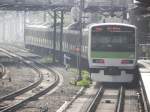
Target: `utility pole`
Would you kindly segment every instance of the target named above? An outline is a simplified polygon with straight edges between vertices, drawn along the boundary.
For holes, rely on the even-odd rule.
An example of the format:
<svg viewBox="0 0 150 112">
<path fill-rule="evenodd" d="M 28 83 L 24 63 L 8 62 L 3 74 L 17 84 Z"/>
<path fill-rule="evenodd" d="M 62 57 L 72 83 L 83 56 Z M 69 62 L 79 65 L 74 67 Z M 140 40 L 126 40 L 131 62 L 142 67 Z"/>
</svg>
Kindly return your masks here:
<svg viewBox="0 0 150 112">
<path fill-rule="evenodd" d="M 6 24 L 5 20 L 6 22 L 6 17 L 4 16 L 8 13 L 5 11 L 4 10 L 3 17 L 3 35 L 2 39 L 4 43 L 5 41 L 5 36 L 6 38 L 5 32 L 5 28 Z"/>
<path fill-rule="evenodd" d="M 113 5 L 113 0 L 111 0 L 111 9 L 110 14 L 112 18 L 114 16 Z"/>
<path fill-rule="evenodd" d="M 62 43 L 63 39 L 63 30 L 64 16 L 64 12 L 65 11 L 61 10 L 61 20 L 60 33 L 60 61 L 61 65 L 63 62 L 63 55 L 62 51 L 63 47 Z"/>
<path fill-rule="evenodd" d="M 26 22 L 26 18 L 27 14 L 26 16 L 27 12 L 25 9 L 24 14 L 24 21 L 23 26 L 24 24 L 23 28 L 24 26 L 24 32 L 23 30 L 24 34 L 24 45 L 26 48 L 26 43 L 25 30 Z"/>
<path fill-rule="evenodd" d="M 79 50 L 80 48 L 79 53 L 79 73 L 78 80 L 82 80 L 82 76 L 81 71 L 82 73 L 82 67 L 81 69 L 82 65 L 81 67 L 82 61 L 81 63 L 82 49 L 82 40 L 83 36 L 82 29 L 83 27 L 82 22 L 82 18 L 83 4 L 84 0 L 80 0 L 80 4 L 79 8 L 80 8 L 79 16 L 80 30 L 80 39 L 79 43 L 80 41 L 79 46 Z"/>
<path fill-rule="evenodd" d="M 54 29 L 53 34 L 53 63 L 57 62 L 56 61 L 56 27 L 57 17 L 56 10 L 54 10 L 54 22 L 53 29 L 54 27 L 53 31 Z"/>
</svg>

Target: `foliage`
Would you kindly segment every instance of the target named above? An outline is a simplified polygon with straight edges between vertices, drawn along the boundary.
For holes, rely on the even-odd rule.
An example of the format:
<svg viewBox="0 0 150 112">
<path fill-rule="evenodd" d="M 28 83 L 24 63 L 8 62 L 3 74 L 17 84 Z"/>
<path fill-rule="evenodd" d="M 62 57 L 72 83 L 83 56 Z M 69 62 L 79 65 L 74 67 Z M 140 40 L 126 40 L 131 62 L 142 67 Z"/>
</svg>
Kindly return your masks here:
<svg viewBox="0 0 150 112">
<path fill-rule="evenodd" d="M 78 80 L 76 84 L 79 86 L 89 87 L 90 83 L 91 83 L 90 80 L 83 79 L 79 81 Z"/>
<path fill-rule="evenodd" d="M 90 87 L 88 86 L 92 83 L 91 82 L 89 75 L 90 76 L 88 71 L 84 70 L 81 72 L 82 78 L 82 80 L 75 80 L 70 82 L 70 84 L 76 85 L 79 86 Z M 76 70 L 73 70 L 75 71 L 73 73 L 75 73 L 75 72 L 76 71 L 76 76 L 79 75 L 77 73 L 79 72 Z"/>
<path fill-rule="evenodd" d="M 90 76 L 89 72 L 84 70 L 84 71 L 81 72 L 82 76 L 82 78 L 86 80 L 90 80 L 89 74 Z"/>
</svg>

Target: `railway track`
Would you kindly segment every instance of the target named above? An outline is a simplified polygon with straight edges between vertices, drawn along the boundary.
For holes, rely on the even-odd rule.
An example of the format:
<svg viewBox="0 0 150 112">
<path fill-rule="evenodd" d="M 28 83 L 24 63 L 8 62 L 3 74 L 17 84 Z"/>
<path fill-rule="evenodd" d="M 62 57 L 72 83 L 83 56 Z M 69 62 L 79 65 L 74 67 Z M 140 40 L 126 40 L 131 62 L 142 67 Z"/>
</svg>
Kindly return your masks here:
<svg viewBox="0 0 150 112">
<path fill-rule="evenodd" d="M 1 80 L 6 73 L 6 69 L 4 65 L 2 64 L 0 64 L 0 78 Z"/>
<path fill-rule="evenodd" d="M 13 93 L 3 97 L 4 98 L 0 98 L 0 112 L 10 112 L 14 111 L 22 106 L 26 103 L 32 100 L 36 99 L 41 96 L 48 92 L 52 89 L 57 85 L 59 81 L 59 77 L 58 76 L 53 70 L 49 69 L 46 68 L 41 65 L 34 62 L 30 60 L 26 59 L 25 59 L 22 57 L 6 50 L 2 49 L 0 50 L 14 57 L 20 58 L 18 59 L 22 61 L 37 71 L 39 75 L 39 80 L 29 86 L 17 91 Z"/>
<path fill-rule="evenodd" d="M 98 91 L 93 101 L 87 110 L 87 112 L 111 112 L 115 111 L 113 112 L 121 112 L 122 109 L 123 111 L 123 105 L 122 107 L 123 103 L 124 95 L 124 90 L 123 86 L 114 88 L 109 88 L 103 85 L 102 85 Z"/>
<path fill-rule="evenodd" d="M 137 90 L 135 89 L 129 89 L 123 86 L 111 87 L 111 88 L 104 85 L 101 85 L 101 86 L 98 91 L 94 98 L 86 110 L 83 111 L 86 112 L 138 112 L 139 110 L 139 101 L 137 93 Z"/>
<path fill-rule="evenodd" d="M 140 97 L 135 89 L 129 89 L 125 90 L 125 96 L 124 103 L 124 107 L 123 112 L 142 112 L 140 108 L 141 107 L 140 104 L 140 98 L 139 100 Z"/>
<path fill-rule="evenodd" d="M 83 108 L 84 112 L 140 112 L 139 109 L 139 103 L 138 99 L 139 101 L 137 94 L 137 90 L 135 89 L 127 89 L 127 88 L 123 86 L 119 86 L 115 87 L 116 86 L 110 87 L 103 85 L 102 85 L 99 90 L 95 96 L 94 100 L 90 103 L 90 106 L 85 106 L 90 108 L 84 109 Z M 25 52 L 24 50 L 18 49 L 17 50 L 17 51 L 20 50 L 20 52 Z M 16 49 L 14 48 L 13 48 L 14 50 Z"/>
</svg>

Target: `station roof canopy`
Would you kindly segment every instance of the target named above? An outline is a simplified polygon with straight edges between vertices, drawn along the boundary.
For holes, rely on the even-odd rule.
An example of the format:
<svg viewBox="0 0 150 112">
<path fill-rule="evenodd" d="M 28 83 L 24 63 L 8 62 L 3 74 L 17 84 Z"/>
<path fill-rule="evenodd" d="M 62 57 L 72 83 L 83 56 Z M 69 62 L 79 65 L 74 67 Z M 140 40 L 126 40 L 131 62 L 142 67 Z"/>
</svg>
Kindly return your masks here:
<svg viewBox="0 0 150 112">
<path fill-rule="evenodd" d="M 0 0 L 0 10 L 35 10 L 33 11 L 40 10 L 54 9 L 57 8 L 67 8 L 65 9 L 72 7 L 74 2 L 74 0 Z"/>
<path fill-rule="evenodd" d="M 135 0 L 139 2 L 137 2 L 137 8 L 136 6 L 133 10 L 135 14 L 139 15 L 149 15 L 150 13 L 150 0 Z M 146 16 L 146 17 L 147 17 L 148 16 Z"/>
<path fill-rule="evenodd" d="M 150 7 L 150 0 L 135 0 L 139 2 L 138 4 L 144 7 L 144 6 L 149 7 Z"/>
<path fill-rule="evenodd" d="M 71 8 L 79 3 L 80 0 L 0 0 L 0 10 L 32 10 L 36 11 L 40 10 L 55 9 L 60 9 L 69 10 L 69 12 Z M 113 9 L 114 11 L 117 10 L 125 10 L 127 8 L 128 0 L 106 0 L 108 1 L 102 0 L 85 0 L 85 4 L 84 2 L 86 8 L 84 9 L 87 11 L 91 11 L 95 12 L 96 11 L 111 11 Z M 112 8 L 113 6 L 114 8 Z"/>
</svg>

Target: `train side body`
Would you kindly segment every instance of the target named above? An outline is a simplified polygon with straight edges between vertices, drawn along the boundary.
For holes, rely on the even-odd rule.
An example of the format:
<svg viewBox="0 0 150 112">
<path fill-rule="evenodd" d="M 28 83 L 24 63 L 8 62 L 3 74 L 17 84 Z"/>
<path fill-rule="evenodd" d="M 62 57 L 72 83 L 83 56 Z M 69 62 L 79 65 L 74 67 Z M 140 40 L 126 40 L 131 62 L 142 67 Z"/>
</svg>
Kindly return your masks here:
<svg viewBox="0 0 150 112">
<path fill-rule="evenodd" d="M 134 72 L 136 65 L 136 44 L 135 29 L 136 29 L 134 26 L 125 24 L 115 23 L 105 23 L 103 24 L 95 24 L 91 25 L 85 29 L 83 31 L 82 46 L 81 51 L 82 49 L 82 58 L 86 60 L 88 62 L 87 66 L 88 66 L 91 73 L 91 76 L 92 80 L 96 81 L 109 82 L 130 82 L 133 80 L 134 76 Z M 109 44 L 107 43 L 108 39 L 110 41 L 111 35 L 110 38 L 100 38 L 96 38 L 97 40 L 92 42 L 96 42 L 93 45 L 97 45 L 96 41 L 101 43 L 93 49 L 96 51 L 92 50 L 92 44 L 91 45 L 92 38 L 91 36 L 92 32 L 91 28 L 97 27 L 97 30 L 102 30 L 97 26 L 104 26 L 106 27 L 111 26 L 115 26 L 113 30 L 119 30 L 116 28 L 122 28 L 120 27 L 128 28 L 126 29 L 131 28 L 133 32 L 132 31 L 133 38 L 132 43 L 134 43 L 134 47 L 132 50 L 128 49 L 124 49 L 122 48 L 129 47 L 124 44 L 122 44 L 118 45 L 114 43 Z M 25 29 L 25 45 L 29 48 L 34 46 L 35 47 L 48 49 L 52 51 L 53 51 L 53 29 L 49 27 L 33 26 L 27 26 Z M 63 47 L 62 49 L 64 54 L 67 54 L 72 55 L 76 58 L 79 54 L 80 53 L 76 50 L 81 46 L 79 45 L 80 41 L 80 37 L 79 30 L 64 29 L 63 33 L 63 37 L 62 41 Z M 57 30 L 56 35 L 56 51 L 58 51 L 59 53 L 60 47 L 60 30 Z M 122 41 L 121 33 L 116 35 L 120 35 L 120 36 L 117 42 L 122 42 Z M 104 37 L 109 34 L 110 33 L 106 32 L 102 34 Z M 115 51 L 116 48 L 117 49 L 120 48 L 120 51 Z M 113 36 L 114 40 L 113 41 L 115 42 L 116 37 Z M 113 46 L 115 46 L 115 49 L 113 49 L 112 50 Z M 128 32 L 124 32 L 125 35 Z M 99 41 L 105 41 L 102 43 Z M 111 27 L 110 30 L 112 30 Z M 126 37 L 126 35 L 123 36 Z M 126 41 L 128 41 L 127 38 Z M 106 29 L 108 28 L 103 28 Z"/>
</svg>

